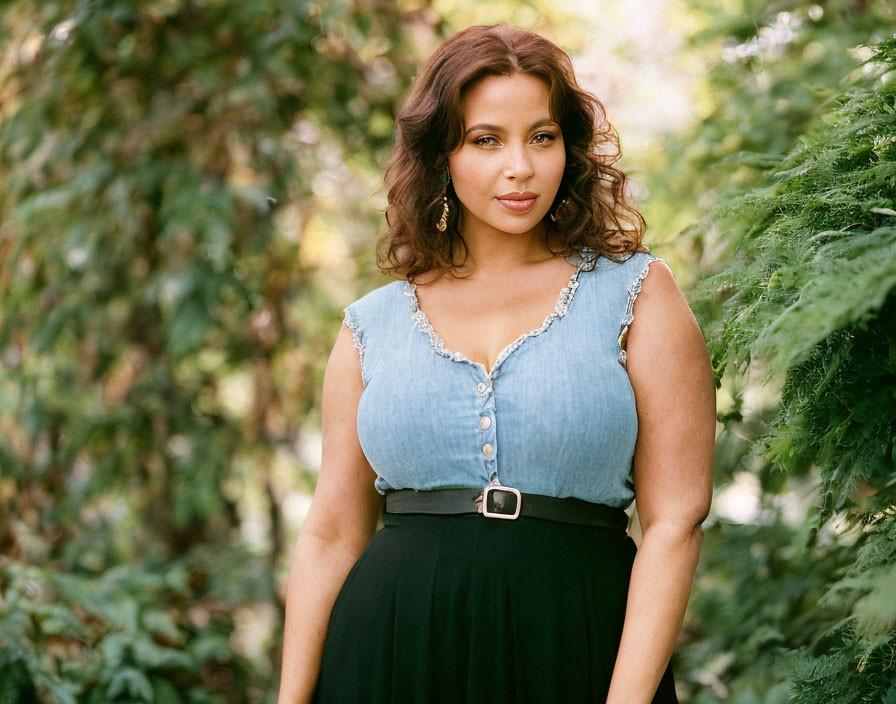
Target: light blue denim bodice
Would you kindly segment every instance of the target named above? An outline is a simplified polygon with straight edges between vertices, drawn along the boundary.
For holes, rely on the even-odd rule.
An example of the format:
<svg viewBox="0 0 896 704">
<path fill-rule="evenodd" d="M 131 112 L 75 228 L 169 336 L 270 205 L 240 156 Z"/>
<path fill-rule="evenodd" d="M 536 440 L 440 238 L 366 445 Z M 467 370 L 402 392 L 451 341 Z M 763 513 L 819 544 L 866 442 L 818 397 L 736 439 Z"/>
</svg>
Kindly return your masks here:
<svg viewBox="0 0 896 704">
<path fill-rule="evenodd" d="M 634 497 L 631 469 L 638 429 L 635 399 L 625 366 L 625 338 L 633 317 L 633 306 L 654 255 L 638 251 L 620 264 L 587 249 L 566 259 L 573 267 L 567 286 L 559 293 L 556 305 L 540 327 L 522 335 L 502 350 L 489 374 L 485 366 L 447 348 L 417 303 L 415 285 L 400 279 L 373 290 L 344 309 L 344 322 L 351 330 L 360 355 L 363 389 L 357 412 L 357 429 L 360 446 L 376 474 L 375 487 L 382 495 L 390 488 L 481 488 L 492 482 L 514 487 L 523 492 L 582 499 L 627 509 Z"/>
</svg>

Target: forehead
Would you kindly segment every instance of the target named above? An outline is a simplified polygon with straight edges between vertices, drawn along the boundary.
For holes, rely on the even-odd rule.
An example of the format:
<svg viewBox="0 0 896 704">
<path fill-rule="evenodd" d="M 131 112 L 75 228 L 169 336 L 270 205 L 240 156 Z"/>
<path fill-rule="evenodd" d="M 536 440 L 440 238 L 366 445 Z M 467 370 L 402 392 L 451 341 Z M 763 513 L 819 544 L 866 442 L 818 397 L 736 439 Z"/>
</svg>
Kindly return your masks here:
<svg viewBox="0 0 896 704">
<path fill-rule="evenodd" d="M 539 78 L 530 75 L 517 73 L 511 76 L 488 76 L 477 83 L 466 93 L 462 102 L 464 121 L 468 124 L 480 121 L 499 122 L 511 124 L 529 122 L 534 118 L 550 117 L 550 92 L 548 84 Z"/>
</svg>

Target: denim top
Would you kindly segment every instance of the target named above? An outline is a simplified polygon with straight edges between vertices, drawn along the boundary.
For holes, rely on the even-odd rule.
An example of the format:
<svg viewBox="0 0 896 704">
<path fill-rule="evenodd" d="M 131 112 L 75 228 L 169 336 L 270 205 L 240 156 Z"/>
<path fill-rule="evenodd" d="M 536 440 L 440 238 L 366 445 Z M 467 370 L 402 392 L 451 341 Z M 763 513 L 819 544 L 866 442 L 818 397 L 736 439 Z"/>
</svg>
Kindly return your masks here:
<svg viewBox="0 0 896 704">
<path fill-rule="evenodd" d="M 360 357 L 363 388 L 357 411 L 357 429 L 360 446 L 376 475 L 374 486 L 381 495 L 390 489 L 481 488 L 492 482 L 518 488 L 521 492 L 582 499 L 627 509 L 634 497 L 631 468 L 638 427 L 634 393 L 626 370 L 625 343 L 634 302 L 655 255 L 637 251 L 620 264 L 586 248 L 566 259 L 576 267 L 542 326 L 520 336 L 500 352 L 490 375 L 484 365 L 447 348 L 418 305 L 415 286 L 404 278 L 374 289 L 344 309 L 344 322 L 351 330 Z"/>
</svg>

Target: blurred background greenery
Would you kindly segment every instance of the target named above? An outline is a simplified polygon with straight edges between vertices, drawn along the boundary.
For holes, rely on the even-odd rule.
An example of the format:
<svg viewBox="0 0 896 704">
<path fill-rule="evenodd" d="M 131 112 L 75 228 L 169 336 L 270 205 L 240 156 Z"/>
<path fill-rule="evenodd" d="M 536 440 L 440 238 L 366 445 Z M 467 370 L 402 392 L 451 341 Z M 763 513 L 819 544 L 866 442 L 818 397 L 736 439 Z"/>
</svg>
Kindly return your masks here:
<svg viewBox="0 0 896 704">
<path fill-rule="evenodd" d="M 716 492 L 694 590 L 673 662 L 682 702 L 896 702 L 896 123 L 896 7 L 892 1 L 655 0 L 555 2 L 212 0 L 5 2 L 0 9 L 0 647 L 0 702 L 274 702 L 277 694 L 284 592 L 293 546 L 310 500 L 320 459 L 320 396 L 323 370 L 346 304 L 388 280 L 375 267 L 374 242 L 384 226 L 382 168 L 393 137 L 394 116 L 419 65 L 443 39 L 466 26 L 507 21 L 541 32 L 571 53 L 581 84 L 601 98 L 621 138 L 622 160 L 648 224 L 645 243 L 670 263 L 707 337 L 719 383 Z"/>
</svg>

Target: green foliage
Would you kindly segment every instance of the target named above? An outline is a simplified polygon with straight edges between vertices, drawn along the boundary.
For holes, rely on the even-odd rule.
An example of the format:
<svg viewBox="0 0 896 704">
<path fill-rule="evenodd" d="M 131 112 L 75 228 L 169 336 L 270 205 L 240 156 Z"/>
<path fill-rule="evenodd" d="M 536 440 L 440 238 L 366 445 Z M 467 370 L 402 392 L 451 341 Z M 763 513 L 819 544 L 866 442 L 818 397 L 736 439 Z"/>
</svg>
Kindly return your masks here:
<svg viewBox="0 0 896 704">
<path fill-rule="evenodd" d="M 705 687 L 688 700 L 700 704 L 719 701 L 784 703 L 788 701 L 791 651 L 820 637 L 824 622 L 840 616 L 820 603 L 832 574 L 850 562 L 850 548 L 841 545 L 834 548 L 808 545 L 806 526 L 796 529 L 780 520 L 767 525 L 743 525 L 721 522 L 705 532 L 700 572 L 696 578 L 689 612 L 698 616 L 690 619 L 685 630 L 678 671 L 684 680 L 695 680 Z"/>
<path fill-rule="evenodd" d="M 314 205 L 314 181 L 348 160 L 375 165 L 391 141 L 393 109 L 416 63 L 402 39 L 402 17 L 396 6 L 271 0 L 200 3 L 160 0 L 38 3 L 20 0 L 0 8 L 3 60 L 0 64 L 0 550 L 0 702 L 271 702 L 284 608 L 272 574 L 289 556 L 280 503 L 288 493 L 314 484 L 293 459 L 304 419 L 318 407 L 319 379 L 341 306 L 300 260 L 301 225 Z M 285 457 L 293 458 L 292 480 L 277 482 Z M 263 613 L 253 634 L 235 620 Z"/>
<path fill-rule="evenodd" d="M 266 575 L 263 562 L 235 547 L 224 557 L 200 546 L 175 562 L 111 567 L 98 576 L 67 572 L 5 560 L 0 575 L 0 679 L 4 684 L 0 701 L 19 702 L 38 695 L 46 702 L 226 702 L 230 699 L 219 692 L 222 684 L 239 682 L 241 687 L 250 687 L 252 664 L 231 647 L 235 611 L 267 598 L 271 585 L 255 579 L 254 575 Z M 239 591 L 228 588 L 228 582 L 243 580 Z"/>
<path fill-rule="evenodd" d="M 680 669 L 707 686 L 691 700 L 699 704 L 718 701 L 798 702 L 802 704 L 882 701 L 896 675 L 896 572 L 896 510 L 871 525 L 836 542 L 813 543 L 808 525 L 793 527 L 781 522 L 758 526 L 719 523 L 705 535 L 702 567 L 689 608 L 698 615 L 685 630 L 686 642 L 680 658 Z"/>
<path fill-rule="evenodd" d="M 896 18 L 893 2 L 854 3 L 847 0 L 826 0 L 819 2 L 748 0 L 720 3 L 713 0 L 680 0 L 672 5 L 671 16 L 683 15 L 694 29 L 685 40 L 685 65 L 695 66 L 694 72 L 699 78 L 694 94 L 695 122 L 692 129 L 664 140 L 649 174 L 650 201 L 645 205 L 648 222 L 657 231 L 653 239 L 675 240 L 673 248 L 687 258 L 699 258 L 702 267 L 689 278 L 695 281 L 723 267 L 734 255 L 739 227 L 733 233 L 716 222 L 694 222 L 732 191 L 748 191 L 766 184 L 764 172 L 777 166 L 805 132 L 829 111 L 829 102 L 839 93 L 843 80 L 857 67 L 852 48 L 886 38 Z"/>
<path fill-rule="evenodd" d="M 714 311 L 708 331 L 714 365 L 720 376 L 729 365 L 743 372 L 748 364 L 761 369 L 763 382 L 786 375 L 779 410 L 769 430 L 754 447 L 781 472 L 803 472 L 813 463 L 821 466 L 825 499 L 815 525 L 852 504 L 857 488 L 868 485 L 876 492 L 865 510 L 875 512 L 896 501 L 894 428 L 896 424 L 896 319 L 890 312 L 896 299 L 896 95 L 896 38 L 880 43 L 855 83 L 834 101 L 834 107 L 768 175 L 768 183 L 759 189 L 728 198 L 711 216 L 739 242 L 734 266 L 701 282 L 696 299 Z"/>
<path fill-rule="evenodd" d="M 883 33 L 896 15 L 892 5 L 744 3 L 739 13 L 695 2 L 711 18 L 689 45 L 694 52 L 723 44 L 722 57 L 706 74 L 713 101 L 694 131 L 676 139 L 668 153 L 680 156 L 693 178 L 682 178 L 681 169 L 656 192 L 680 208 L 686 187 L 709 213 L 681 230 L 681 245 L 701 255 L 701 275 L 688 297 L 705 333 L 720 386 L 732 399 L 719 410 L 724 429 L 717 445 L 716 480 L 720 485 L 739 472 L 756 473 L 762 491 L 756 525 L 733 525 L 721 519 L 706 528 L 702 558 L 678 656 L 680 680 L 691 702 L 838 702 L 896 701 L 896 592 L 894 514 L 896 490 L 896 280 L 896 38 Z M 801 491 L 813 499 L 807 516 L 783 515 Z M 764 34 L 780 41 L 753 41 Z"/>
<path fill-rule="evenodd" d="M 866 531 L 851 553 L 851 561 L 842 572 L 842 576 L 831 584 L 820 599 L 820 606 L 843 616 L 810 645 L 798 649 L 795 654 L 794 685 L 794 701 L 803 704 L 820 704 L 834 701 L 846 704 L 874 701 L 889 702 L 896 693 L 896 586 L 896 510 L 891 510 Z"/>
</svg>

